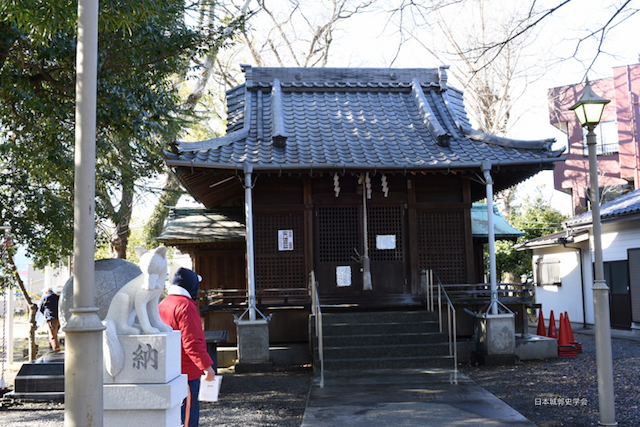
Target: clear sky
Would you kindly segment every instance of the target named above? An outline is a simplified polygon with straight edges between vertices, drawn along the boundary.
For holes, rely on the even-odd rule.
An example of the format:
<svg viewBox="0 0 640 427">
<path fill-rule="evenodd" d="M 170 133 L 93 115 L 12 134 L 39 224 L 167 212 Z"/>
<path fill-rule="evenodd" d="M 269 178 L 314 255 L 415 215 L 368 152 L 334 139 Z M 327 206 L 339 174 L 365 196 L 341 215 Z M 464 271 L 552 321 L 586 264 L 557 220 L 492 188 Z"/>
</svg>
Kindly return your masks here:
<svg viewBox="0 0 640 427">
<path fill-rule="evenodd" d="M 597 37 L 587 37 L 576 51 L 578 40 L 588 36 L 589 32 L 600 27 L 625 0 L 572 0 L 536 26 L 535 33 L 527 38 L 527 44 L 519 61 L 522 77 L 513 81 L 513 97 L 517 97 L 510 116 L 510 127 L 507 136 L 516 139 L 541 139 L 556 137 L 555 149 L 566 145 L 566 136 L 549 124 L 547 94 L 548 88 L 582 82 L 588 68 L 590 80 L 612 76 L 612 67 L 637 63 L 640 50 L 638 46 L 637 29 L 640 25 L 640 15 L 635 15 L 608 31 L 603 45 L 599 47 L 602 52 L 592 64 L 598 48 Z M 403 34 L 398 31 L 397 16 L 391 20 L 388 11 L 398 0 L 379 0 L 371 12 L 358 14 L 338 24 L 333 36 L 328 67 L 397 67 L 401 68 L 432 67 L 442 65 L 420 45 L 433 46 L 443 45 L 434 14 L 428 14 L 423 22 L 419 22 Z M 470 6 L 478 3 L 470 1 L 446 9 L 443 13 L 444 20 L 462 40 L 477 31 L 477 10 Z M 553 190 L 552 172 L 546 171 L 531 178 L 521 185 L 518 195 L 519 200 L 533 194 L 539 185 L 545 185 L 552 206 L 568 214 L 572 211 L 569 195 Z M 492 18 L 486 21 L 487 32 L 496 31 L 500 20 L 515 13 L 521 13 L 529 2 L 508 0 L 484 0 L 485 15 Z M 315 7 L 318 11 L 308 16 L 314 26 L 323 25 L 322 9 L 330 3 L 316 3 L 312 0 L 303 0 L 300 6 L 304 8 Z M 256 31 L 267 31 L 272 23 L 259 13 L 249 22 Z M 537 0 L 539 7 L 550 7 L 562 2 L 562 0 Z M 298 21 L 296 28 L 297 35 L 303 39 L 306 21 Z M 253 63 L 249 55 L 236 55 L 237 62 Z M 450 84 L 462 89 L 461 85 L 450 74 Z M 633 0 L 630 5 L 637 7 L 638 0 Z M 409 21 L 406 13 L 404 23 Z M 402 40 L 402 48 L 397 49 Z M 301 49 L 309 48 L 305 45 Z"/>
<path fill-rule="evenodd" d="M 577 50 L 578 40 L 585 37 L 611 16 L 616 6 L 624 2 L 617 0 L 574 0 L 540 23 L 535 36 L 530 37 L 522 59 L 523 67 L 531 71 L 526 78 L 516 80 L 513 93 L 523 93 L 513 106 L 511 126 L 507 136 L 516 139 L 540 139 L 556 137 L 556 147 L 566 146 L 566 136 L 549 124 L 547 94 L 548 88 L 582 82 L 587 72 L 590 80 L 611 77 L 613 67 L 637 63 L 640 50 L 637 30 L 640 25 L 640 14 L 632 16 L 607 32 L 604 43 L 599 47 L 596 37 L 591 37 L 582 42 Z M 397 48 L 400 38 L 397 28 L 388 21 L 388 15 L 380 12 L 364 14 L 356 17 L 336 33 L 330 66 L 408 67 L 431 67 L 441 65 L 420 44 L 410 39 L 414 36 L 424 43 L 438 44 L 437 28 L 424 25 L 405 36 L 406 42 L 398 54 Z M 525 182 L 520 195 L 531 194 L 539 184 L 545 184 L 550 191 L 546 192 L 553 207 L 567 213 L 571 212 L 570 197 L 553 189 L 553 178 L 551 171 L 540 174 Z M 466 7 L 458 10 L 452 9 L 449 15 L 452 27 L 470 25 L 465 22 L 473 15 Z M 496 7 L 500 10 L 521 8 L 526 2 L 494 0 L 485 2 L 487 9 Z M 557 5 L 559 0 L 545 0 L 538 2 L 547 5 Z M 593 63 L 598 47 L 602 52 Z M 453 85 L 459 87 L 454 80 L 449 82 Z"/>
</svg>

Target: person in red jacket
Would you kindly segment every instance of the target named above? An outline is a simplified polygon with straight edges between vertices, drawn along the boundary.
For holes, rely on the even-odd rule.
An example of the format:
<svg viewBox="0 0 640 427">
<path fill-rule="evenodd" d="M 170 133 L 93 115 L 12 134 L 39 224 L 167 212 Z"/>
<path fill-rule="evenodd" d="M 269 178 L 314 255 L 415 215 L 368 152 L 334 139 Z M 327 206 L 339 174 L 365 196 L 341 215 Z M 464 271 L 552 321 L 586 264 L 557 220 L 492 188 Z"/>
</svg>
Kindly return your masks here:
<svg viewBox="0 0 640 427">
<path fill-rule="evenodd" d="M 201 278 L 194 271 L 184 268 L 179 268 L 174 275 L 173 283 L 168 290 L 168 295 L 159 305 L 159 311 L 162 321 L 176 330 L 181 331 L 181 345 L 182 349 L 181 362 L 182 374 L 186 374 L 188 378 L 188 396 L 183 400 L 181 409 L 182 427 L 197 427 L 199 420 L 199 405 L 198 398 L 201 376 L 205 374 L 205 381 L 212 381 L 216 375 L 213 366 L 213 362 L 207 351 L 205 338 L 198 309 L 195 302 Z"/>
</svg>

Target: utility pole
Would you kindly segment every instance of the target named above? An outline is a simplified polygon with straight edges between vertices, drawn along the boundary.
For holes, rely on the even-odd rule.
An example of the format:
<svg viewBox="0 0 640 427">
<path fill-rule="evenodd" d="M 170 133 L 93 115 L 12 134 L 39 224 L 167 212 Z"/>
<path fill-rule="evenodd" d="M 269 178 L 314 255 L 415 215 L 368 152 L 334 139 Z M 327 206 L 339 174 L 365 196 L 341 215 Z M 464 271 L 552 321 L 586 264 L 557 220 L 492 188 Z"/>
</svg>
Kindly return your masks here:
<svg viewBox="0 0 640 427">
<path fill-rule="evenodd" d="M 66 335 L 65 356 L 65 427 L 103 427 L 103 375 L 102 332 L 104 328 L 97 314 L 98 310 L 95 306 L 94 273 L 95 207 L 95 158 L 98 26 L 98 0 L 78 0 L 78 25 L 76 71 L 76 104 L 74 218 L 74 259 L 73 306 L 70 317 L 64 329 Z"/>
</svg>

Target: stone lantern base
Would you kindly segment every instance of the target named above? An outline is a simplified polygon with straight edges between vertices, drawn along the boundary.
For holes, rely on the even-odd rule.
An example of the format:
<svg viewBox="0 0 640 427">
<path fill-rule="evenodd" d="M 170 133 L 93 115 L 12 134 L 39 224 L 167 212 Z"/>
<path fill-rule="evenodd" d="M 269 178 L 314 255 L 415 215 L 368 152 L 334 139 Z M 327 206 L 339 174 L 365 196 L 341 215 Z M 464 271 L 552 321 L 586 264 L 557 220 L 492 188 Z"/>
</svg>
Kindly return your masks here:
<svg viewBox="0 0 640 427">
<path fill-rule="evenodd" d="M 476 316 L 478 321 L 477 344 L 477 353 L 480 363 L 487 365 L 498 364 L 507 364 L 514 363 L 517 359 L 515 352 L 516 346 L 515 323 L 515 315 L 512 313 L 496 314 L 484 313 L 480 313 Z"/>
<path fill-rule="evenodd" d="M 238 361 L 235 366 L 235 372 L 262 372 L 272 370 L 273 364 L 269 356 L 269 337 L 268 320 L 264 319 L 256 320 L 237 320 L 238 357 Z"/>
</svg>

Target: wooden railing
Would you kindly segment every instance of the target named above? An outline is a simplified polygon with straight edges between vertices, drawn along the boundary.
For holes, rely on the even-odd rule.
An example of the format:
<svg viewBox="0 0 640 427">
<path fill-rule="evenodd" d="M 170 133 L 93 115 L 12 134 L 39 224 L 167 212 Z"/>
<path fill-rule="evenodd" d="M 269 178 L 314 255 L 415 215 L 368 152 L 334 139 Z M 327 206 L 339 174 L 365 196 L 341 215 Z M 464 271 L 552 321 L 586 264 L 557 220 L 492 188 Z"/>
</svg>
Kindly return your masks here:
<svg viewBox="0 0 640 427">
<path fill-rule="evenodd" d="M 308 288 L 269 288 L 269 289 L 256 289 L 256 305 L 266 307 L 296 307 L 301 306 L 308 309 L 311 303 L 311 299 Z M 248 289 L 209 289 L 204 291 L 204 296 L 201 298 L 204 303 L 203 309 L 212 311 L 230 309 L 234 309 L 246 307 L 248 299 Z"/>
<path fill-rule="evenodd" d="M 444 285 L 443 286 L 452 302 L 459 305 L 482 305 L 489 304 L 491 299 L 491 285 L 487 283 L 479 283 L 477 284 L 466 284 Z M 505 305 L 512 304 L 521 304 L 533 306 L 532 299 L 529 288 L 526 284 L 520 283 L 499 283 L 497 287 L 498 298 L 501 303 Z"/>
</svg>

